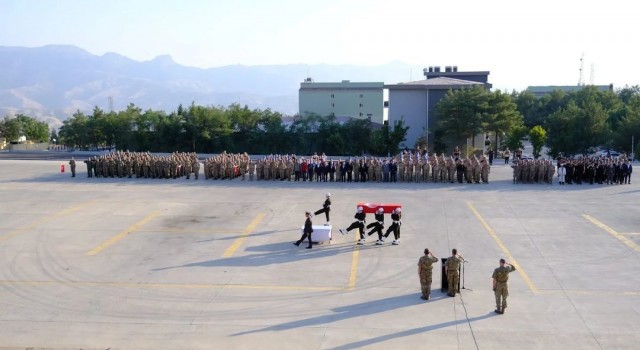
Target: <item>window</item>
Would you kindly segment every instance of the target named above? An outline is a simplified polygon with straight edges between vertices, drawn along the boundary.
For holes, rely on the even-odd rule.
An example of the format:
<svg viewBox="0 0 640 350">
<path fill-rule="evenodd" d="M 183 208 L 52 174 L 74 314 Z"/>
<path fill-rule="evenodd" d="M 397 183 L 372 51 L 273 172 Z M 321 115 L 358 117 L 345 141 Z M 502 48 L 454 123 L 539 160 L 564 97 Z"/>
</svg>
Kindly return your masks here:
<svg viewBox="0 0 640 350">
<path fill-rule="evenodd" d="M 363 113 L 359 113 L 359 116 L 362 117 L 363 117 Z"/>
<path fill-rule="evenodd" d="M 335 95 L 333 94 L 330 95 L 331 98 L 335 98 Z"/>
<path fill-rule="evenodd" d="M 333 103 L 331 103 L 331 107 L 334 108 L 335 106 L 335 104 Z"/>
<path fill-rule="evenodd" d="M 362 98 L 363 98 L 363 94 L 360 94 L 359 97 Z"/>
<path fill-rule="evenodd" d="M 359 107 L 362 108 L 363 106 L 362 102 L 361 104 L 360 102 Z"/>
</svg>

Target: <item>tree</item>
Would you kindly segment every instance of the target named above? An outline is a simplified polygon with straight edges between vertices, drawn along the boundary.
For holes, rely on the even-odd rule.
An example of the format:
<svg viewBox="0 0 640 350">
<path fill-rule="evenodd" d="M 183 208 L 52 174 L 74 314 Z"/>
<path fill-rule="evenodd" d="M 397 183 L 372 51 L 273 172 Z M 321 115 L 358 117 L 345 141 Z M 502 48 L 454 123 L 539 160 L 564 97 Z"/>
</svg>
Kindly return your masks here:
<svg viewBox="0 0 640 350">
<path fill-rule="evenodd" d="M 493 92 L 489 94 L 488 109 L 486 116 L 486 131 L 493 132 L 495 137 L 494 144 L 495 151 L 497 151 L 498 143 L 498 135 L 508 132 L 523 125 L 523 118 L 516 105 L 508 94 L 503 93 L 499 90 Z"/>
<path fill-rule="evenodd" d="M 82 149 L 89 143 L 88 130 L 88 117 L 78 110 L 72 117 L 64 121 L 59 131 L 59 135 L 63 142 L 63 144 Z"/>
<path fill-rule="evenodd" d="M 527 135 L 529 130 L 526 126 L 522 125 L 523 126 L 516 127 L 512 129 L 506 133 L 506 139 L 504 145 L 512 150 L 516 150 L 519 148 L 523 148 L 523 144 L 522 142 L 523 138 Z"/>
<path fill-rule="evenodd" d="M 533 155 L 535 159 L 539 158 L 541 149 L 545 145 L 547 137 L 546 131 L 539 125 L 535 125 L 529 132 L 529 139 L 532 144 L 533 148 Z"/>
<path fill-rule="evenodd" d="M 442 135 L 457 144 L 466 144 L 466 140 L 484 131 L 487 125 L 487 115 L 489 108 L 489 92 L 482 87 L 472 87 L 474 88 L 455 90 L 449 90 L 443 99 L 438 103 L 437 108 L 439 119 L 437 128 L 441 130 Z"/>
<path fill-rule="evenodd" d="M 524 125 L 530 128 L 536 125 L 543 124 L 545 115 L 541 114 L 541 100 L 539 99 L 532 93 L 529 91 L 525 90 L 518 93 L 514 92 L 511 96 L 516 105 L 519 112 L 523 117 L 523 121 Z"/>
</svg>

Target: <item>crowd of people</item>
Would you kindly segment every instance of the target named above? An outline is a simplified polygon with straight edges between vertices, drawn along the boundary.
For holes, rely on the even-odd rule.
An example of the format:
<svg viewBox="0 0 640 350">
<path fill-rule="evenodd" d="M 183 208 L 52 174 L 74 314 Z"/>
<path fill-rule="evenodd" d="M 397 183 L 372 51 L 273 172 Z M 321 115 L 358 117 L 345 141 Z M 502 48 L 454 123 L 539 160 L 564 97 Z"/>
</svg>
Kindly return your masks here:
<svg viewBox="0 0 640 350">
<path fill-rule="evenodd" d="M 489 183 L 490 166 L 485 156 L 464 158 L 455 152 L 453 156 L 405 152 L 393 157 L 351 157 L 343 159 L 331 159 L 324 154 L 305 157 L 293 155 L 269 155 L 256 160 L 246 153 L 238 154 L 224 152 L 204 160 L 204 177 L 208 180 L 232 180 L 238 178 L 242 180 L 259 181 L 330 182 L 372 182 L 387 183 L 391 182 L 420 183 L 432 182 Z M 86 161 L 88 177 L 112 177 L 174 179 L 193 175 L 197 180 L 200 172 L 200 163 L 197 154 L 175 152 L 167 156 L 155 155 L 148 153 L 116 151 L 112 153 L 91 158 Z"/>
<path fill-rule="evenodd" d="M 175 152 L 167 156 L 154 155 L 148 152 L 129 152 L 117 151 L 109 154 L 93 157 L 83 161 L 86 164 L 88 177 L 133 178 L 175 179 L 183 177 L 189 178 L 192 173 L 197 180 L 200 172 L 200 164 L 195 153 L 189 153 Z M 75 161 L 73 158 L 70 162 L 73 172 L 72 176 L 75 176 Z"/>
<path fill-rule="evenodd" d="M 413 183 L 439 182 L 450 183 L 489 183 L 490 163 L 485 155 L 462 157 L 456 147 L 452 155 L 403 152 L 395 157 L 351 157 L 343 159 L 332 159 L 323 154 L 304 157 L 293 155 L 271 155 L 256 159 L 245 153 L 221 153 L 204 160 L 204 177 L 208 180 L 230 180 L 237 179 L 254 181 L 335 182 L 373 182 L 386 183 L 390 182 Z M 559 159 L 556 166 L 551 160 L 520 159 L 517 154 L 512 166 L 514 184 L 553 184 L 556 175 L 560 184 L 631 184 L 632 164 L 626 157 L 588 157 L 577 159 Z M 84 161 L 88 177 L 147 178 L 162 179 L 199 178 L 201 163 L 196 153 L 175 152 L 169 155 L 155 155 L 148 152 L 117 151 L 108 154 L 92 157 Z M 75 159 L 68 162 L 75 178 Z"/>
<path fill-rule="evenodd" d="M 557 170 L 558 183 L 561 185 L 570 184 L 631 184 L 631 177 L 633 170 L 632 162 L 625 157 L 616 158 L 604 157 L 586 157 L 578 159 L 566 159 L 562 158 L 557 161 L 557 167 L 549 160 L 527 160 L 517 159 L 512 166 L 513 170 L 513 184 L 529 184 L 533 183 L 550 184 L 554 182 L 554 176 Z"/>
</svg>

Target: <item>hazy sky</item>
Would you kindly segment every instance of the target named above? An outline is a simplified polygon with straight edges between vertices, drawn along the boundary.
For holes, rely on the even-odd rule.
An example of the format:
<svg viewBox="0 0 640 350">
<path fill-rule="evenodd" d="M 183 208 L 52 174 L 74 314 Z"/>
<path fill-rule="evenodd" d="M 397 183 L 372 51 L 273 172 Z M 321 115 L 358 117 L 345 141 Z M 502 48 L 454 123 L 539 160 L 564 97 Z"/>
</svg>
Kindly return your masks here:
<svg viewBox="0 0 640 350">
<path fill-rule="evenodd" d="M 467 0 L 450 1 L 404 0 L 324 0 L 316 1 L 294 0 L 152 0 L 0 0 L 0 45 L 36 47 L 51 44 L 72 44 L 99 55 L 108 52 L 116 52 L 137 60 L 148 60 L 158 55 L 169 54 L 180 64 L 206 68 L 233 64 L 256 65 L 299 63 L 310 64 L 316 63 L 374 65 L 399 61 L 422 67 L 432 65 L 457 65 L 462 70 L 491 70 L 490 80 L 496 88 L 521 90 L 530 85 L 573 85 L 579 80 L 580 58 L 584 52 L 584 82 L 590 83 L 592 64 L 595 84 L 613 84 L 617 87 L 640 84 L 639 54 L 640 6 L 633 1 L 567 1 L 557 0 L 489 1 Z"/>
</svg>

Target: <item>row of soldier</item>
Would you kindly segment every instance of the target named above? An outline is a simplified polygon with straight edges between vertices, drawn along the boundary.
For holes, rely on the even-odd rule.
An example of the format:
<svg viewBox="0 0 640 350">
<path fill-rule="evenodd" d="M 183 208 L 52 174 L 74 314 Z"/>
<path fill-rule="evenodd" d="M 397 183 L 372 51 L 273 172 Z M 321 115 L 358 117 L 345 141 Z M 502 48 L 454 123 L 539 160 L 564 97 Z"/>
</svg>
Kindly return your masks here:
<svg viewBox="0 0 640 350">
<path fill-rule="evenodd" d="M 196 153 L 183 153 L 175 152 L 167 156 L 154 155 L 148 152 L 139 152 L 117 151 L 112 153 L 89 158 L 83 162 L 86 164 L 88 177 L 113 177 L 121 178 L 125 177 L 130 178 L 134 177 L 139 178 L 151 178 L 174 179 L 186 176 L 187 180 L 193 172 L 197 180 L 200 170 L 200 166 Z"/>
<path fill-rule="evenodd" d="M 224 152 L 204 160 L 204 171 L 205 179 L 232 179 L 237 178 L 253 180 L 263 180 L 335 182 L 447 182 L 488 183 L 490 167 L 485 157 L 456 158 L 439 155 L 426 156 L 406 154 L 391 158 L 363 157 L 335 160 L 328 159 L 325 154 L 308 157 L 297 157 L 293 155 L 271 155 L 258 160 L 252 160 L 248 153 L 234 154 Z M 192 173 L 197 180 L 201 166 L 195 153 L 183 153 L 175 152 L 167 156 L 154 155 L 147 153 L 117 151 L 112 153 L 91 158 L 85 161 L 89 177 L 168 178 L 190 177 Z"/>
<path fill-rule="evenodd" d="M 618 158 L 614 159 L 602 157 L 590 157 L 590 158 L 559 160 L 558 173 L 565 175 L 558 181 L 562 184 L 566 183 L 571 185 L 572 183 L 579 184 L 585 183 L 594 184 L 631 184 L 631 176 L 633 169 L 631 162 L 627 159 L 623 158 Z"/>
<path fill-rule="evenodd" d="M 555 171 L 555 167 L 550 160 L 527 160 L 519 159 L 512 165 L 513 171 L 513 183 L 516 184 L 531 183 L 552 184 L 553 178 Z"/>
<path fill-rule="evenodd" d="M 596 183 L 601 184 L 624 184 L 631 183 L 631 176 L 633 168 L 631 162 L 627 159 L 614 159 L 603 157 L 588 157 L 579 159 L 559 159 L 557 168 L 558 180 L 559 184 L 578 184 L 587 183 L 592 184 Z M 513 171 L 513 183 L 537 183 L 552 184 L 556 168 L 550 160 L 518 160 L 512 165 Z"/>
<path fill-rule="evenodd" d="M 252 180 L 264 180 L 333 182 L 451 182 L 488 183 L 490 168 L 485 157 L 456 158 L 433 155 L 427 158 L 399 157 L 387 158 L 367 157 L 356 157 L 347 159 L 331 160 L 325 156 L 299 157 L 292 155 L 270 155 L 257 161 L 253 160 L 246 153 L 241 155 L 230 155 L 222 154 L 205 160 L 205 179 L 232 179 L 236 177 Z"/>
</svg>

